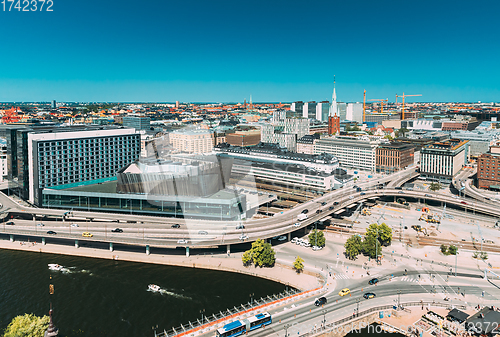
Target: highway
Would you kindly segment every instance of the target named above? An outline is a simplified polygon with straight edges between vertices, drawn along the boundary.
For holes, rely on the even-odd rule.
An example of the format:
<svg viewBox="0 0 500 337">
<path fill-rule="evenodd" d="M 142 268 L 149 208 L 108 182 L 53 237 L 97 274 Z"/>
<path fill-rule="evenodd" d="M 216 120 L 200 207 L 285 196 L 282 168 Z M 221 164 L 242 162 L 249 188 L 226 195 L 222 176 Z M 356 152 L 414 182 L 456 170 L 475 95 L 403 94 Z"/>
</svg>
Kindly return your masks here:
<svg viewBox="0 0 500 337">
<path fill-rule="evenodd" d="M 2 233 L 29 235 L 37 237 L 51 237 L 45 233 L 53 229 L 59 238 L 84 240 L 165 247 L 213 247 L 254 241 L 259 238 L 266 239 L 291 233 L 309 225 L 350 205 L 370 199 L 390 196 L 431 200 L 500 218 L 500 210 L 495 203 L 476 202 L 438 193 L 404 190 L 389 188 L 377 189 L 378 185 L 394 180 L 405 181 L 416 175 L 415 169 L 411 168 L 399 173 L 356 185 L 364 190 L 357 192 L 352 188 L 343 188 L 336 190 L 269 218 L 222 222 L 210 220 L 170 218 L 91 212 L 73 211 L 69 220 L 67 214 L 65 221 L 47 222 L 43 230 L 33 221 L 14 220 L 15 226 L 1 225 Z M 21 206 L 3 194 L 0 194 L 0 202 L 4 205 L 0 212 L 12 212 L 41 215 L 57 216 L 62 219 L 64 214 L 69 211 L 49 209 L 40 209 Z M 98 219 L 120 221 L 120 223 L 102 222 L 80 222 L 70 219 Z M 297 216 L 307 209 L 308 219 L 298 222 Z M 111 233 L 111 228 L 121 227 L 125 233 Z M 92 232 L 93 238 L 82 237 L 82 232 Z M 72 228 L 68 225 L 76 221 L 80 227 Z M 174 224 L 179 224 L 181 228 L 170 228 Z M 243 229 L 236 229 L 243 224 Z M 126 223 L 133 221 L 141 223 Z M 184 239 L 188 242 L 178 242 Z"/>
</svg>

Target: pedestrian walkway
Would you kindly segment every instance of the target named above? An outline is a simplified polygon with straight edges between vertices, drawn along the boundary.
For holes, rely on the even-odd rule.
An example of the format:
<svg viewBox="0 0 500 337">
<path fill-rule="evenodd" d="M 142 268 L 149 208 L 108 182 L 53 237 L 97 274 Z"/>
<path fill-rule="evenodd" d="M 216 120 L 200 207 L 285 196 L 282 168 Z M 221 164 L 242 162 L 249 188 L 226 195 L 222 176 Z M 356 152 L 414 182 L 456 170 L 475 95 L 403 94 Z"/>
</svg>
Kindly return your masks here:
<svg viewBox="0 0 500 337">
<path fill-rule="evenodd" d="M 346 274 L 340 273 L 335 273 L 332 277 L 338 280 L 340 279 L 344 279 L 347 280 L 351 278 Z"/>
<path fill-rule="evenodd" d="M 406 282 L 418 282 L 418 277 L 410 276 L 403 276 L 402 278 L 401 276 L 401 281 Z"/>
</svg>

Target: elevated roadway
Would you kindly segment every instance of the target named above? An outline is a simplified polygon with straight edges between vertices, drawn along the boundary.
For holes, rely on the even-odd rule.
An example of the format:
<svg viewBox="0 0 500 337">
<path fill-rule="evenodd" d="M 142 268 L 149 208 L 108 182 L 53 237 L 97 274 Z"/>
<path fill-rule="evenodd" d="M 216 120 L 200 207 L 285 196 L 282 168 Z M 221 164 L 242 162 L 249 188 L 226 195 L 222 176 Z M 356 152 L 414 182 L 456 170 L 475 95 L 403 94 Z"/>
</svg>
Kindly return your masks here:
<svg viewBox="0 0 500 337">
<path fill-rule="evenodd" d="M 67 219 L 42 230 L 36 226 L 35 221 L 30 224 L 20 223 L 13 226 L 2 225 L 0 229 L 4 234 L 21 235 L 29 235 L 37 237 L 48 237 L 46 231 L 50 229 L 57 232 L 56 236 L 61 238 L 141 245 L 145 244 L 164 247 L 208 247 L 229 245 L 254 241 L 259 238 L 266 239 L 289 234 L 350 206 L 368 199 L 392 196 L 431 200 L 500 218 L 500 208 L 490 203 L 464 201 L 453 196 L 428 192 L 402 190 L 391 188 L 378 189 L 377 187 L 394 179 L 394 175 L 358 184 L 364 190 L 357 192 L 351 188 L 341 188 L 269 218 L 222 222 L 210 220 L 168 218 L 137 215 L 62 210 L 25 207 L 16 203 L 1 193 L 0 197 L 3 207 L 0 211 L 6 213 L 14 212 L 42 216 L 58 217 Z M 96 222 L 84 223 L 87 230 L 92 232 L 93 238 L 85 238 L 81 236 L 83 229 L 70 228 L 69 223 L 75 221 L 70 219 L 101 219 L 111 221 L 134 221 L 139 223 L 115 224 Z M 416 174 L 415 169 L 411 168 L 399 173 L 397 180 L 409 179 Z M 124 227 L 125 233 L 110 235 L 108 231 L 115 227 Z M 303 212 L 307 212 L 307 219 L 300 221 L 296 218 Z M 170 228 L 174 224 L 179 224 L 181 228 Z"/>
</svg>

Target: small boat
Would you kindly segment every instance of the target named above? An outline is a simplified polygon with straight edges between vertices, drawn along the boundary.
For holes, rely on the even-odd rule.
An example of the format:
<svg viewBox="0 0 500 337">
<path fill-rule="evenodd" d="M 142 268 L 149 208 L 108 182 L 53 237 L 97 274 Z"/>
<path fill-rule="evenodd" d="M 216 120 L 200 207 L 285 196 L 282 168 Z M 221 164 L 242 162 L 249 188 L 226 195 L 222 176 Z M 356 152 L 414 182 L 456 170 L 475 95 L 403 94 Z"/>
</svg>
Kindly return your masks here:
<svg viewBox="0 0 500 337">
<path fill-rule="evenodd" d="M 48 264 L 49 269 L 57 271 L 60 271 L 64 269 L 64 267 L 58 264 Z"/>
<path fill-rule="evenodd" d="M 150 284 L 149 286 L 148 284 L 148 289 L 154 292 L 159 292 L 161 290 L 160 286 L 154 284 Z"/>
</svg>

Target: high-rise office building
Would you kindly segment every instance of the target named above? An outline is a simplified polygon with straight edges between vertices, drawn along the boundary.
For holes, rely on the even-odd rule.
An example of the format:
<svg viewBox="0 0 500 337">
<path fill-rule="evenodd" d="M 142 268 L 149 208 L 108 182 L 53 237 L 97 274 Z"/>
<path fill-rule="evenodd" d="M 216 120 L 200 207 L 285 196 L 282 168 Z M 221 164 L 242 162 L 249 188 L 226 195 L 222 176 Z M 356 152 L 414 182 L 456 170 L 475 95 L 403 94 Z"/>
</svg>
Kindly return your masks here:
<svg viewBox="0 0 500 337">
<path fill-rule="evenodd" d="M 348 103 L 346 109 L 346 115 L 345 120 L 361 123 L 363 122 L 363 108 L 362 103 L 361 103 L 355 102 L 357 103 Z"/>
<path fill-rule="evenodd" d="M 328 117 L 330 105 L 329 101 L 321 101 L 323 102 L 318 102 L 316 106 L 316 119 L 323 122 L 327 122 L 328 121 Z"/>
<path fill-rule="evenodd" d="M 303 104 L 303 112 L 302 117 L 304 118 L 311 119 L 315 119 L 316 117 L 316 110 L 317 104 L 315 101 L 311 101 Z"/>
<path fill-rule="evenodd" d="M 54 109 L 56 109 L 56 100 L 52 100 L 51 104 L 51 108 Z"/>
<path fill-rule="evenodd" d="M 104 180 L 115 177 L 117 171 L 138 159 L 140 155 L 140 134 L 133 129 L 120 127 L 83 126 L 59 127 L 22 127 L 14 126 L 9 128 L 7 135 L 8 159 L 9 178 L 17 178 L 22 197 L 37 205 L 41 202 L 43 189 L 58 186 L 64 186 L 68 187 L 81 185 L 91 181 Z"/>
<path fill-rule="evenodd" d="M 149 130 L 151 126 L 150 125 L 150 118 L 142 115 L 129 115 L 124 117 L 123 118 L 123 126 L 131 128 L 135 128 L 137 130 Z"/>
</svg>

